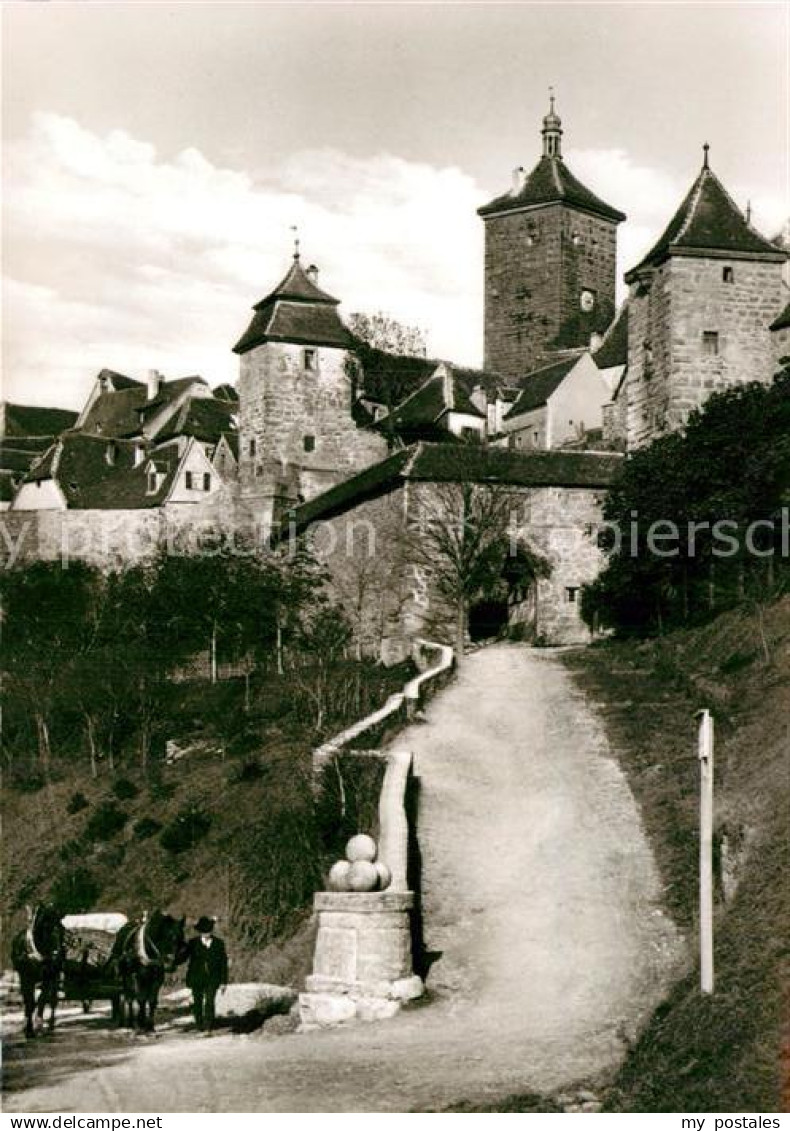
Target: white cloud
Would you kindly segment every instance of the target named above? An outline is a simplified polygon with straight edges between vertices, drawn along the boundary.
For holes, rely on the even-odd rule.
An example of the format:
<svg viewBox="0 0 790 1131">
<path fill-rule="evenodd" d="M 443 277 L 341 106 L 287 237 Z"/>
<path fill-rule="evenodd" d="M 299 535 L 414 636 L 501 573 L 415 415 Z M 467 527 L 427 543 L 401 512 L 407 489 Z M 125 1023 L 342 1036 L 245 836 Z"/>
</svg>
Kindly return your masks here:
<svg viewBox="0 0 790 1131">
<path fill-rule="evenodd" d="M 258 178 L 216 167 L 192 148 L 165 162 L 153 147 L 116 130 L 101 138 L 66 117 L 38 114 L 29 137 L 8 147 L 6 205 L 8 226 L 5 347 L 6 397 L 78 405 L 98 368 L 105 365 L 136 375 L 153 365 L 170 375 L 199 371 L 214 383 L 236 378 L 237 361 L 230 349 L 246 326 L 250 309 L 285 273 L 291 252 L 290 224 L 299 224 L 305 258 L 320 262 L 323 284 L 344 301 L 342 310 L 382 310 L 430 330 L 430 349 L 461 360 L 478 361 L 481 336 L 481 233 L 475 211 L 481 195 L 472 179 L 458 170 L 413 164 L 385 154 L 359 160 L 331 150 L 296 154 L 277 174 Z"/>
<path fill-rule="evenodd" d="M 438 168 L 384 153 L 359 158 L 330 149 L 296 152 L 281 167 L 251 174 L 216 167 L 194 148 L 165 161 L 150 144 L 116 130 L 103 137 L 60 115 L 37 114 L 28 137 L 6 146 L 5 396 L 17 400 L 79 405 L 98 369 L 105 365 L 136 376 L 155 366 L 171 376 L 198 371 L 213 383 L 236 379 L 237 361 L 230 348 L 246 327 L 251 308 L 285 273 L 291 250 L 291 224 L 299 225 L 305 260 L 320 263 L 322 284 L 344 301 L 342 311 L 382 311 L 427 330 L 431 353 L 471 364 L 480 363 L 482 350 L 483 229 L 475 210 L 487 197 L 503 190 L 508 178 L 486 191 L 459 168 Z M 688 187 L 653 169 L 635 165 L 624 150 L 577 150 L 568 153 L 569 168 L 590 188 L 630 217 L 619 229 L 619 276 L 637 261 L 665 225 Z M 760 201 L 758 207 L 774 219 L 777 202 Z"/>
</svg>

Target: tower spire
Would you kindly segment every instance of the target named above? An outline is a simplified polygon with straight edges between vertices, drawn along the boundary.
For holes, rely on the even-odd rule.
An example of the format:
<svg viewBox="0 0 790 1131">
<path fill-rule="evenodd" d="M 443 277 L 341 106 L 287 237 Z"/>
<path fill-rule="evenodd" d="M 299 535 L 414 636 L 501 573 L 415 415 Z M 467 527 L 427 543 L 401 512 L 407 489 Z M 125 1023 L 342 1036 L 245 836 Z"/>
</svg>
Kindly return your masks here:
<svg viewBox="0 0 790 1131">
<path fill-rule="evenodd" d="M 542 135 L 543 139 L 543 157 L 561 158 L 561 139 L 562 135 L 561 120 L 555 109 L 555 99 L 554 88 L 550 85 L 549 92 L 550 105 L 548 114 L 543 119 Z"/>
</svg>

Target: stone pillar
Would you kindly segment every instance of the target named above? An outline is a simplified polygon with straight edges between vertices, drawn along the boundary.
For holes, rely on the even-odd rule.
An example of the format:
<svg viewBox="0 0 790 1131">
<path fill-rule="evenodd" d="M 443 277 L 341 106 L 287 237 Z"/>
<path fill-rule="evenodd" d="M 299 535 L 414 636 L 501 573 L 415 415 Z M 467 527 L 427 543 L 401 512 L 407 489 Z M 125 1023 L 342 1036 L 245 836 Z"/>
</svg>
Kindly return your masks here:
<svg viewBox="0 0 790 1131">
<path fill-rule="evenodd" d="M 379 858 L 390 868 L 391 878 L 388 892 L 408 893 L 407 869 L 408 857 L 408 823 L 405 805 L 406 791 L 412 764 L 412 755 L 410 751 L 392 751 L 387 758 L 385 774 L 379 801 L 379 821 L 380 825 Z"/>
<path fill-rule="evenodd" d="M 303 1028 L 329 1026 L 353 1019 L 376 1020 L 393 1016 L 405 1001 L 421 996 L 424 989 L 422 981 L 412 970 L 410 914 L 415 899 L 412 892 L 387 890 L 379 892 L 320 892 L 314 896 L 314 907 L 319 919 L 313 973 L 306 981 L 306 992 L 300 994 L 299 1007 Z"/>
</svg>

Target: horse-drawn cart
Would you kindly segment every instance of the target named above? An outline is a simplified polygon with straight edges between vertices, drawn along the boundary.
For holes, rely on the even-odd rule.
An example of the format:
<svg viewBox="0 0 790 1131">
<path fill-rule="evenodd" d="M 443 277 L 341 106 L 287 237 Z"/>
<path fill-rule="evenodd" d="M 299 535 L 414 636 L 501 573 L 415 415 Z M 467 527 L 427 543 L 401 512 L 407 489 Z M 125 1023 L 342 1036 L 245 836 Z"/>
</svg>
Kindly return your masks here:
<svg viewBox="0 0 790 1131">
<path fill-rule="evenodd" d="M 117 1001 L 122 989 L 117 965 L 109 960 L 119 931 L 127 922 L 127 917 L 120 913 L 89 913 L 63 916 L 62 923 L 65 930 L 65 952 L 61 988 L 62 996 L 69 1001 L 78 1001 L 82 1003 L 84 1011 L 88 1012 L 93 1001 L 104 1000 Z"/>
</svg>

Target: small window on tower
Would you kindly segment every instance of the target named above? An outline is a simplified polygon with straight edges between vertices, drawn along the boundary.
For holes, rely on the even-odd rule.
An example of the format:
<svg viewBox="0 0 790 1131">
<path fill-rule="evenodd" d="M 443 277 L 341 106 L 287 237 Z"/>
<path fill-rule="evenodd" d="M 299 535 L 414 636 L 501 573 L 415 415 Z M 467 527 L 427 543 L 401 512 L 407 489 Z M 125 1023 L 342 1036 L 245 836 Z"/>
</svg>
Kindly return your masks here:
<svg viewBox="0 0 790 1131">
<path fill-rule="evenodd" d="M 211 473 L 203 473 L 203 490 L 207 492 L 211 490 Z"/>
<path fill-rule="evenodd" d="M 256 454 L 256 441 L 254 438 L 249 440 L 249 455 L 253 458 Z"/>
<path fill-rule="evenodd" d="M 189 490 L 193 489 L 194 485 L 193 478 L 193 473 L 190 471 L 185 471 L 185 489 Z"/>
<path fill-rule="evenodd" d="M 704 331 L 702 335 L 702 351 L 704 356 L 717 356 L 719 353 L 719 333 L 716 331 Z"/>
<path fill-rule="evenodd" d="M 304 435 L 303 441 L 304 451 L 309 453 L 315 451 L 315 437 L 312 435 Z"/>
<path fill-rule="evenodd" d="M 305 348 L 303 352 L 303 368 L 307 371 L 315 371 L 317 368 L 317 350 L 313 348 Z"/>
<path fill-rule="evenodd" d="M 727 265 L 723 267 L 723 273 L 722 277 L 725 284 L 734 284 L 734 267 Z"/>
<path fill-rule="evenodd" d="M 643 371 L 645 379 L 652 377 L 653 358 L 652 347 L 650 341 L 643 341 Z"/>
<path fill-rule="evenodd" d="M 577 600 L 577 596 L 579 588 L 578 586 L 570 586 L 565 589 L 567 603 L 571 604 L 575 604 Z"/>
</svg>

